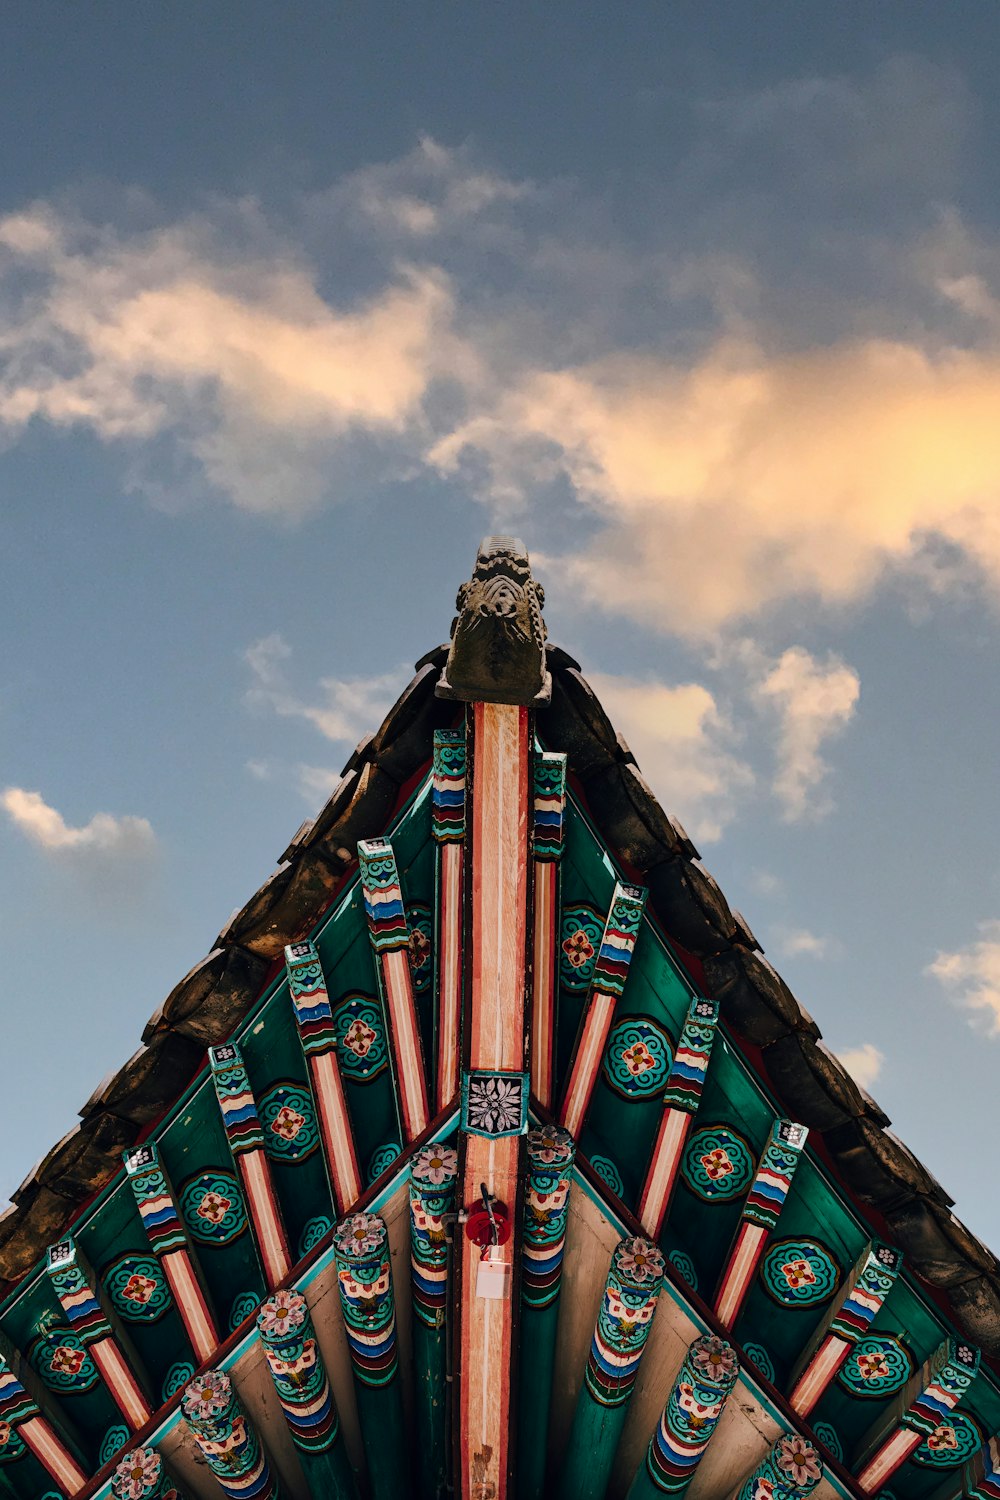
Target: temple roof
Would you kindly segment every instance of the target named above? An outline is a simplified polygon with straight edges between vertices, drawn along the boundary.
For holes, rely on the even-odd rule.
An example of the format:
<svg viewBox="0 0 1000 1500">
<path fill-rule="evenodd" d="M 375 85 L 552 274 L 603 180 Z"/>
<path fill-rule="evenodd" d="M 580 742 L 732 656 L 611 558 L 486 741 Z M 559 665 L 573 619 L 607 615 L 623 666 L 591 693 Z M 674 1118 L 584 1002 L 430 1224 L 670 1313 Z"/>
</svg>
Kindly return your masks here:
<svg viewBox="0 0 1000 1500">
<path fill-rule="evenodd" d="M 572 656 L 545 641 L 542 596 L 520 543 L 489 537 L 460 596 L 450 642 L 429 652 L 378 730 L 358 744 L 326 806 L 296 831 L 277 866 L 148 1021 L 139 1050 L 90 1095 L 80 1121 L 18 1189 L 0 1225 L 0 1478 L 39 1409 L 57 1434 L 82 1421 L 84 1438 L 67 1442 L 62 1494 L 106 1496 L 115 1454 L 141 1440 L 170 1460 L 194 1494 L 208 1495 L 191 1446 L 213 1439 L 205 1414 L 224 1386 L 229 1434 L 256 1422 L 288 1483 L 297 1450 L 261 1389 L 303 1355 L 307 1292 L 355 1467 L 384 1495 L 400 1493 L 402 1469 L 380 1470 L 379 1432 L 402 1412 L 365 1392 L 391 1383 L 401 1358 L 445 1380 L 444 1342 L 420 1354 L 421 1329 L 460 1325 L 462 1413 L 479 1354 L 498 1345 L 479 1304 L 510 1301 L 512 1268 L 523 1318 L 550 1308 L 552 1320 L 533 1353 L 506 1315 L 502 1411 L 519 1379 L 524 1406 L 472 1455 L 463 1426 L 462 1495 L 499 1498 L 513 1463 L 495 1451 L 520 1427 L 520 1495 L 540 1496 L 546 1460 L 571 1451 L 566 1492 L 618 1497 L 633 1472 L 661 1490 L 684 1488 L 656 1467 L 654 1418 L 675 1379 L 719 1413 L 737 1380 L 740 1409 L 691 1492 L 717 1500 L 761 1460 L 755 1477 L 782 1481 L 761 1441 L 805 1443 L 819 1467 L 783 1500 L 802 1500 L 827 1466 L 818 1500 L 876 1495 L 899 1467 L 902 1500 L 954 1500 L 933 1485 L 1000 1428 L 1000 1265 L 952 1213 L 949 1195 L 890 1130 L 888 1117 L 845 1070 L 707 870 L 681 824 L 662 809 Z M 370 1271 L 383 1299 L 408 1258 L 413 1233 L 412 1328 L 397 1294 L 389 1374 L 349 1305 Z M 625 1344 L 605 1351 L 592 1319 L 604 1287 L 637 1348 L 624 1385 Z M 426 1451 L 449 1451 L 436 1403 L 419 1408 L 427 1382 L 412 1378 L 406 1416 L 436 1429 Z M 444 1174 L 465 1173 L 453 1268 L 446 1252 Z M 554 1213 L 564 1238 L 552 1271 L 539 1227 Z M 593 1444 L 619 1466 L 599 1481 L 581 1469 Z M 328 1478 L 292 1495 L 353 1494 L 349 1466 L 330 1490 Z M 634 1399 L 631 1391 L 661 1284 L 664 1295 Z M 606 1430 L 601 1412 L 629 1399 L 629 1425 Z M 514 1231 L 513 1260 L 460 1259 L 503 1244 Z M 445 1494 L 445 1469 L 419 1482 L 422 1497 Z M 947 1415 L 977 1378 L 981 1350 L 985 1375 L 959 1417 Z M 837 1375 L 836 1360 L 856 1345 L 857 1371 Z M 299 1344 L 278 1337 L 291 1313 L 299 1318 Z M 494 984 L 493 1021 L 473 1012 Z M 494 1056 L 474 1055 L 489 1033 Z"/>
<path fill-rule="evenodd" d="M 661 808 L 623 737 L 616 731 L 574 657 L 550 644 L 545 655 L 552 675 L 552 702 L 537 711 L 538 734 L 545 745 L 563 751 L 595 826 L 625 866 L 649 887 L 649 907 L 721 1005 L 721 1014 L 739 1037 L 756 1050 L 778 1100 L 820 1138 L 840 1179 L 906 1254 L 910 1267 L 947 1298 L 960 1327 L 992 1354 L 1000 1354 L 1000 1262 L 951 1212 L 953 1199 L 889 1127 L 890 1119 L 823 1043 L 820 1028 L 766 958 L 747 922 L 729 903 L 680 823 Z M 13 1194 L 13 1203 L 0 1221 L 0 1276 L 10 1283 L 28 1271 L 51 1241 L 121 1168 L 121 1152 L 168 1109 L 203 1063 L 205 1046 L 224 1040 L 253 1005 L 286 946 L 309 931 L 355 863 L 356 842 L 381 833 L 407 784 L 426 762 L 432 731 L 452 718 L 433 691 L 449 650 L 445 644 L 420 657 L 411 680 L 378 729 L 360 742 L 344 766 L 340 782 L 316 817 L 298 827 L 273 872 L 223 927 L 211 951 L 181 979 L 143 1029 L 141 1048 L 97 1088 L 81 1109 L 81 1123 L 60 1140 Z"/>
</svg>

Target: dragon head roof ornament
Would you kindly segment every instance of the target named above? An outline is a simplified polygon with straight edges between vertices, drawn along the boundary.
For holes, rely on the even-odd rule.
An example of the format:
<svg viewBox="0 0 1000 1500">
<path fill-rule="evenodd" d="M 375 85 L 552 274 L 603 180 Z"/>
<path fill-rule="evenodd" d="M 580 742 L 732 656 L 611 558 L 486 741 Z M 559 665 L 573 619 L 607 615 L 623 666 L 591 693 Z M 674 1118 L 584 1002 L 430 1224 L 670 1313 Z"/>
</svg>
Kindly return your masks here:
<svg viewBox="0 0 1000 1500">
<path fill-rule="evenodd" d="M 546 667 L 545 648 L 546 631 L 542 615 L 544 591 L 532 578 L 527 550 L 518 538 L 493 535 L 482 540 L 472 578 L 459 589 L 448 657 L 435 691 L 441 698 L 532 706 L 548 704 L 551 694 L 551 676 Z"/>
</svg>

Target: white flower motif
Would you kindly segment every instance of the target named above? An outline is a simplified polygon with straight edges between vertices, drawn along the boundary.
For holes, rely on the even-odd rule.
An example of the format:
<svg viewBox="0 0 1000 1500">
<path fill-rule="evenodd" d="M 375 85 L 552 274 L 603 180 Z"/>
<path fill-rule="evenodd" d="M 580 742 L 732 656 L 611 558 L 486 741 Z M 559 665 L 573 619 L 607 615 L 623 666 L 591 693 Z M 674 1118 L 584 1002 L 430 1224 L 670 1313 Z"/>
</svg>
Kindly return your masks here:
<svg viewBox="0 0 1000 1500">
<path fill-rule="evenodd" d="M 548 1125 L 533 1128 L 528 1134 L 527 1144 L 530 1161 L 548 1165 L 570 1163 L 573 1151 L 573 1140 L 571 1134 L 562 1127 L 555 1125 Z"/>
<path fill-rule="evenodd" d="M 458 1163 L 458 1155 L 456 1150 L 437 1143 L 431 1143 L 417 1152 L 411 1162 L 411 1175 L 416 1182 L 437 1186 L 451 1182 L 457 1173 Z"/>
<path fill-rule="evenodd" d="M 792 1477 L 798 1488 L 809 1488 L 822 1477 L 822 1466 L 816 1449 L 802 1437 L 798 1435 L 786 1435 L 779 1441 L 776 1457 L 778 1467 Z"/>
<path fill-rule="evenodd" d="M 160 1479 L 161 1463 L 159 1455 L 151 1448 L 138 1447 L 124 1457 L 118 1465 L 112 1477 L 112 1492 L 120 1500 L 140 1500 L 153 1489 Z"/>
<path fill-rule="evenodd" d="M 300 1293 L 290 1290 L 280 1290 L 263 1304 L 257 1320 L 258 1326 L 261 1332 L 282 1334 L 289 1330 L 301 1327 L 306 1318 L 306 1300 Z"/>
<path fill-rule="evenodd" d="M 737 1363 L 735 1352 L 730 1345 L 715 1335 L 708 1335 L 696 1341 L 691 1347 L 690 1353 L 694 1367 L 710 1380 L 721 1382 L 736 1371 Z"/>
<path fill-rule="evenodd" d="M 636 1236 L 627 1238 L 620 1242 L 616 1252 L 617 1269 L 636 1282 L 652 1281 L 662 1277 L 664 1269 L 664 1258 L 659 1249 L 644 1238 Z"/>
<path fill-rule="evenodd" d="M 357 1259 L 362 1258 L 381 1247 L 385 1232 L 383 1222 L 377 1215 L 359 1213 L 350 1216 L 341 1222 L 336 1239 L 336 1248 L 346 1256 Z"/>
<path fill-rule="evenodd" d="M 228 1376 L 220 1371 L 212 1370 L 194 1379 L 188 1386 L 182 1401 L 182 1408 L 185 1414 L 198 1419 L 207 1419 L 220 1414 L 227 1409 L 231 1400 L 231 1383 Z"/>
<path fill-rule="evenodd" d="M 468 1120 L 471 1127 L 485 1134 L 492 1135 L 516 1131 L 522 1126 L 523 1082 L 521 1078 L 505 1078 L 500 1076 L 480 1077 L 470 1080 L 468 1098 Z"/>
</svg>

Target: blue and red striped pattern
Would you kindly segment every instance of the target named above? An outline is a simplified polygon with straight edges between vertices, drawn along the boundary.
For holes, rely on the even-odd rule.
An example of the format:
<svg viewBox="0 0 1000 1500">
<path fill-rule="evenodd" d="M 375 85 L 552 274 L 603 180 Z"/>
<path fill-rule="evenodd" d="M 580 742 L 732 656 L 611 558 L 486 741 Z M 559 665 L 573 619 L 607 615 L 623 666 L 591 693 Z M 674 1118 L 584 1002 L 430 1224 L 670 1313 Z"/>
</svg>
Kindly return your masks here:
<svg viewBox="0 0 1000 1500">
<path fill-rule="evenodd" d="M 372 945 L 377 953 L 407 948 L 409 944 L 409 931 L 395 857 L 390 843 L 385 838 L 361 842 L 357 845 L 363 894 Z"/>
<path fill-rule="evenodd" d="M 428 1327 L 437 1328 L 444 1324 L 447 1307 L 451 1255 L 445 1217 L 454 1211 L 459 1161 L 457 1151 L 440 1143 L 432 1143 L 419 1150 L 411 1160 L 409 1191 L 411 1238 L 411 1278 L 414 1315 Z"/>
<path fill-rule="evenodd" d="M 847 1296 L 831 1322 L 828 1332 L 853 1344 L 866 1333 L 893 1286 L 902 1262 L 902 1253 L 880 1242 L 871 1246 Z"/>
<path fill-rule="evenodd" d="M 298 1292 L 283 1289 L 263 1303 L 257 1318 L 257 1326 L 275 1388 L 294 1442 L 301 1451 L 309 1453 L 326 1452 L 334 1446 L 339 1434 L 339 1422 L 327 1374 L 303 1296 Z"/>
<path fill-rule="evenodd" d="M 645 888 L 617 883 L 592 975 L 591 990 L 619 997 L 623 992 L 629 966 L 637 938 L 647 896 Z"/>
<path fill-rule="evenodd" d="M 604 1406 L 622 1406 L 630 1399 L 644 1348 L 649 1334 L 663 1280 L 664 1262 L 661 1251 L 648 1240 L 637 1236 L 623 1239 L 615 1248 L 585 1371 L 585 1388 L 596 1402 Z"/>
<path fill-rule="evenodd" d="M 924 1436 L 930 1436 L 948 1415 L 959 1405 L 978 1375 L 980 1360 L 980 1351 L 969 1343 L 948 1338 L 925 1364 L 923 1371 L 923 1388 L 901 1418 L 902 1425 Z"/>
<path fill-rule="evenodd" d="M 74 1239 L 68 1238 L 48 1249 L 47 1262 L 48 1275 L 71 1328 L 87 1346 L 110 1336 L 112 1331 L 101 1305 L 95 1289 L 80 1263 L 80 1255 Z"/>
<path fill-rule="evenodd" d="M 563 845 L 567 755 L 559 753 L 536 752 L 533 762 L 533 858 L 545 862 L 559 861 Z"/>
<path fill-rule="evenodd" d="M 777 1222 L 787 1197 L 800 1155 L 808 1135 L 807 1127 L 787 1120 L 778 1120 L 773 1126 L 744 1205 L 743 1218 L 770 1230 Z"/>
<path fill-rule="evenodd" d="M 14 1367 L 18 1365 L 19 1357 L 4 1339 L 0 1352 L 0 1420 L 15 1428 L 25 1421 L 40 1416 L 40 1409 L 19 1379 Z"/>
<path fill-rule="evenodd" d="M 363 1385 L 378 1387 L 386 1385 L 395 1378 L 398 1366 L 394 1299 L 388 1233 L 382 1218 L 372 1214 L 359 1213 L 347 1217 L 338 1224 L 333 1243 L 338 1275 L 338 1285 L 352 1363 L 356 1376 Z"/>
<path fill-rule="evenodd" d="M 467 755 L 465 729 L 452 730 L 439 730 L 434 733 L 432 796 L 432 834 L 437 843 L 460 842 L 465 836 L 466 766 Z"/>
<path fill-rule="evenodd" d="M 227 1375 L 217 1370 L 210 1370 L 199 1376 L 189 1384 L 182 1399 L 182 1413 L 193 1433 L 200 1449 L 225 1494 L 233 1500 L 271 1500 L 276 1494 L 277 1486 L 254 1425 L 240 1404 Z"/>
<path fill-rule="evenodd" d="M 172 1190 L 160 1160 L 157 1148 L 149 1143 L 122 1154 L 126 1172 L 132 1187 L 141 1219 L 151 1245 L 157 1255 L 161 1256 L 175 1250 L 188 1248 L 187 1236 L 176 1207 Z"/>
<path fill-rule="evenodd" d="M 331 1007 L 319 954 L 312 943 L 307 941 L 285 946 L 286 971 L 290 997 L 303 1051 L 307 1055 L 319 1055 L 334 1050 L 337 1045 Z"/>
<path fill-rule="evenodd" d="M 264 1139 L 254 1098 L 239 1048 L 233 1042 L 208 1048 L 214 1084 L 230 1149 L 234 1157 L 246 1152 L 263 1149 Z"/>
<path fill-rule="evenodd" d="M 719 1019 L 719 1009 L 717 1000 L 697 996 L 691 1003 L 674 1056 L 664 1091 L 664 1104 L 691 1114 L 696 1112 L 704 1086 Z"/>
<path fill-rule="evenodd" d="M 647 1450 L 646 1469 L 657 1489 L 677 1496 L 686 1490 L 714 1432 L 727 1400 L 738 1379 L 739 1365 L 735 1351 L 730 1344 L 714 1335 L 705 1335 L 691 1343 L 673 1390 L 664 1408 Z"/>
<path fill-rule="evenodd" d="M 568 1130 L 554 1124 L 533 1128 L 527 1136 L 528 1177 L 525 1204 L 522 1257 L 522 1301 L 526 1307 L 540 1308 L 550 1305 L 559 1295 L 564 1254 L 575 1144 Z"/>
</svg>

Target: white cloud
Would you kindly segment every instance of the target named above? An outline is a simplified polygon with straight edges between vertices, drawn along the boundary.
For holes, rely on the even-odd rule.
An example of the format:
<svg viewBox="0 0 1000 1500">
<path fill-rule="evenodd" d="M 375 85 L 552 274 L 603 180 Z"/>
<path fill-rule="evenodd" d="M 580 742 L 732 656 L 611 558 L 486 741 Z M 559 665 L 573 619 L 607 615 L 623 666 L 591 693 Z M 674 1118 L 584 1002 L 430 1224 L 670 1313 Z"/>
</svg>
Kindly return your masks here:
<svg viewBox="0 0 1000 1500">
<path fill-rule="evenodd" d="M 97 813 L 84 825 L 77 827 L 70 826 L 58 810 L 46 803 L 41 793 L 9 786 L 0 796 L 0 803 L 16 827 L 33 843 L 47 853 L 56 855 L 90 853 L 124 859 L 145 858 L 155 849 L 155 832 L 147 819 L 134 816 L 115 816 L 105 813 Z"/>
<path fill-rule="evenodd" d="M 749 766 L 732 753 L 734 730 L 709 690 L 697 683 L 669 685 L 654 679 L 642 680 L 599 673 L 588 673 L 588 679 L 613 721 L 626 738 L 647 781 L 667 810 L 676 813 L 695 838 L 707 842 L 718 839 L 735 812 L 738 798 L 754 784 Z"/>
<path fill-rule="evenodd" d="M 836 1054 L 841 1063 L 861 1087 L 867 1090 L 872 1087 L 880 1075 L 884 1061 L 884 1055 L 873 1043 L 864 1043 L 855 1048 L 841 1051 Z"/>
<path fill-rule="evenodd" d="M 852 608 L 894 577 L 927 594 L 982 584 L 1000 601 L 1000 447 L 994 437 L 1000 398 L 1000 258 L 976 246 L 953 214 L 939 244 L 928 245 L 927 225 L 881 228 L 876 251 L 898 274 L 876 309 L 833 294 L 822 258 L 795 271 L 824 285 L 824 318 L 775 317 L 776 257 L 755 265 L 741 241 L 721 239 L 711 254 L 690 235 L 643 249 L 614 237 L 601 204 L 573 208 L 567 187 L 514 181 L 462 148 L 423 139 L 399 160 L 365 167 L 318 194 L 292 196 L 280 219 L 254 200 L 214 200 L 183 223 L 123 228 L 44 202 L 0 218 L 0 431 L 14 438 L 31 422 L 86 429 L 124 448 L 135 484 L 166 504 L 171 494 L 219 491 L 242 509 L 286 520 L 381 476 L 444 474 L 498 508 L 529 500 L 540 529 L 571 503 L 558 585 L 571 600 L 703 640 L 791 604 Z M 865 79 L 800 79 L 749 98 L 716 101 L 698 117 L 725 170 L 745 175 L 749 162 L 770 177 L 753 185 L 759 217 L 790 174 L 803 192 L 842 142 L 880 205 L 909 162 L 926 190 L 929 153 L 912 142 L 944 135 L 931 121 L 954 120 L 960 85 L 949 71 L 904 58 Z M 760 143 L 784 140 L 789 171 L 776 175 Z M 792 301 L 815 309 L 801 281 Z M 140 217 L 123 197 L 120 218 Z M 819 215 L 826 189 L 807 205 Z"/>
<path fill-rule="evenodd" d="M 980 938 L 962 949 L 939 952 L 925 972 L 936 979 L 958 999 L 959 1003 L 975 1011 L 984 1013 L 991 1035 L 1000 1035 L 1000 921 L 994 920 L 980 924 Z"/>
<path fill-rule="evenodd" d="M 292 656 L 291 649 L 280 633 L 273 633 L 252 644 L 244 654 L 255 682 L 246 695 L 252 705 L 267 707 L 283 717 L 300 718 L 310 723 L 327 739 L 354 745 L 366 734 L 378 728 L 385 714 L 404 686 L 408 675 L 403 668 L 373 677 L 349 678 L 326 677 L 320 680 L 314 702 L 295 694 L 287 682 L 285 666 Z"/>
<path fill-rule="evenodd" d="M 452 300 L 446 277 L 432 269 L 398 268 L 372 295 L 340 307 L 320 294 L 317 273 L 286 246 L 273 245 L 264 257 L 218 243 L 196 222 L 119 238 L 44 206 L 0 220 L 0 293 L 4 295 L 5 319 L 0 341 L 0 427 L 17 434 L 34 418 L 62 427 L 87 427 L 106 440 L 142 443 L 169 436 L 215 487 L 244 509 L 280 515 L 294 514 L 316 503 L 325 486 L 322 468 L 330 447 L 358 437 L 399 440 L 416 421 L 431 381 L 457 359 L 451 335 Z"/>
<path fill-rule="evenodd" d="M 763 897 L 776 897 L 784 892 L 784 882 L 772 872 L 762 868 L 755 868 L 751 871 L 749 882 L 751 889 L 757 894 Z"/>
<path fill-rule="evenodd" d="M 860 682 L 856 670 L 832 655 L 822 662 L 800 646 L 788 648 L 757 683 L 753 691 L 758 702 L 777 717 L 777 771 L 772 788 L 783 808 L 786 821 L 823 815 L 830 810 L 830 798 L 821 785 L 830 770 L 821 753 L 826 742 L 843 732 L 854 715 L 860 692 Z"/>
<path fill-rule="evenodd" d="M 687 363 L 664 355 L 617 353 L 581 366 L 531 371 L 489 411 L 476 414 L 431 446 L 428 458 L 445 473 L 459 473 L 467 456 L 486 468 L 489 484 L 503 500 L 562 474 L 593 513 L 593 539 L 565 558 L 566 585 L 599 607 L 687 635 L 704 637 L 790 600 L 812 599 L 839 608 L 868 597 L 889 572 L 906 573 L 935 539 L 949 544 L 1000 594 L 1000 448 L 994 440 L 995 414 L 1000 402 L 1000 355 L 988 349 L 932 349 L 901 340 L 859 339 L 783 355 L 752 343 L 724 340 Z"/>
<path fill-rule="evenodd" d="M 367 166 L 351 174 L 333 194 L 350 211 L 370 220 L 377 229 L 420 240 L 454 230 L 468 221 L 478 219 L 486 209 L 536 196 L 537 191 L 529 181 L 514 181 L 484 167 L 467 147 L 448 147 L 425 134 L 414 149 L 395 161 Z"/>
<path fill-rule="evenodd" d="M 779 944 L 782 954 L 787 957 L 806 956 L 821 959 L 827 955 L 829 944 L 828 939 L 816 935 L 806 929 L 786 929 L 779 934 Z"/>
</svg>

